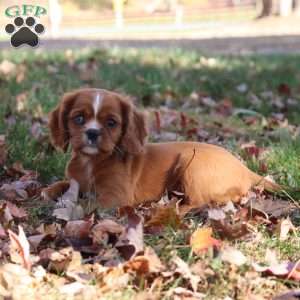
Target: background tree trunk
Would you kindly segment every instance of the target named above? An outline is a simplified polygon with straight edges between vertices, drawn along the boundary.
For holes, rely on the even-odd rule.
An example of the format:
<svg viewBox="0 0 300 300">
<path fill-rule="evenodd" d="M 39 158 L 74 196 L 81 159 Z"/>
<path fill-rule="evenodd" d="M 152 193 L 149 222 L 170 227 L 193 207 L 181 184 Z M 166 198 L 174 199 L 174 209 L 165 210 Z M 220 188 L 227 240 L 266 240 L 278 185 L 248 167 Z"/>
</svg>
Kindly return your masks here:
<svg viewBox="0 0 300 300">
<path fill-rule="evenodd" d="M 260 16 L 259 14 L 259 18 L 261 18 L 269 16 L 272 14 L 273 2 L 273 0 L 262 0 L 262 10 Z"/>
<path fill-rule="evenodd" d="M 298 0 L 294 0 L 293 3 L 293 11 L 298 14 L 300 13 L 300 1 Z"/>
</svg>

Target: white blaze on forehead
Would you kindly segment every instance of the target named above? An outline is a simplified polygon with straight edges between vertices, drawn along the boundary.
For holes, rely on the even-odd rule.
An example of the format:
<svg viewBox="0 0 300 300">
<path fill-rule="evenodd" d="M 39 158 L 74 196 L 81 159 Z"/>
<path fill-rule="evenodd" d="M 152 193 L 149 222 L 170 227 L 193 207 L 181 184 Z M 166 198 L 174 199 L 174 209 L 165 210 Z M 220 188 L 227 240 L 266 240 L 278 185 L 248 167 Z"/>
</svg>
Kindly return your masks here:
<svg viewBox="0 0 300 300">
<path fill-rule="evenodd" d="M 101 92 L 96 92 L 95 96 L 93 100 L 93 107 L 94 115 L 94 119 L 93 119 L 86 124 L 86 128 L 89 129 L 99 129 L 100 127 L 100 125 L 97 119 L 97 115 L 99 111 L 101 108 L 103 100 L 103 96 L 102 96 Z"/>
<path fill-rule="evenodd" d="M 98 112 L 100 109 L 102 105 L 103 99 L 103 97 L 100 92 L 97 92 L 94 99 L 93 104 L 94 114 L 96 118 Z"/>
</svg>

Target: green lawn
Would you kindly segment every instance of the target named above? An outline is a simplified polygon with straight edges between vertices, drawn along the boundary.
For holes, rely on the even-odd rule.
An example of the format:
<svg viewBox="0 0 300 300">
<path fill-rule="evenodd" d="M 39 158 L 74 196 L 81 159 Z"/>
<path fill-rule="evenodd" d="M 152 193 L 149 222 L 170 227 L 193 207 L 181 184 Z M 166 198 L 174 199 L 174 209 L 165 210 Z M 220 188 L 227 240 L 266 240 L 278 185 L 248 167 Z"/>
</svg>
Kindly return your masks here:
<svg viewBox="0 0 300 300">
<path fill-rule="evenodd" d="M 174 132 L 178 133 L 178 139 L 191 139 L 210 142 L 216 141 L 243 158 L 249 167 L 263 175 L 271 175 L 280 183 L 296 189 L 300 187 L 300 141 L 299 137 L 300 105 L 300 56 L 293 55 L 209 57 L 193 51 L 171 50 L 151 50 L 121 49 L 99 50 L 86 49 L 78 51 L 43 52 L 42 50 L 30 51 L 19 50 L 1 51 L 0 62 L 6 60 L 16 64 L 16 72 L 4 76 L 0 65 L 0 134 L 6 134 L 9 150 L 9 164 L 20 160 L 26 168 L 38 171 L 44 185 L 63 177 L 64 169 L 69 154 L 56 153 L 49 144 L 45 116 L 56 105 L 63 93 L 84 86 L 90 86 L 114 90 L 130 95 L 136 100 L 137 105 L 146 109 L 166 107 L 182 112 L 198 121 L 198 126 L 207 136 L 190 135 L 178 127 L 163 128 L 162 131 Z M 234 299 L 246 299 L 235 289 L 238 282 L 246 287 L 247 282 L 238 281 L 250 270 L 243 268 L 233 270 L 209 253 L 200 258 L 219 276 L 212 279 L 208 276 L 200 287 L 201 292 L 207 293 L 207 299 L 222 299 L 226 296 L 230 296 Z M 279 241 L 262 228 L 258 228 L 262 235 L 260 242 L 250 244 L 245 241 L 231 242 L 238 248 L 259 260 L 263 257 L 266 248 L 278 251 L 281 259 L 298 260 L 300 247 L 298 238 L 294 236 L 285 241 Z M 183 230 L 175 231 L 171 229 L 165 233 L 164 237 L 146 236 L 146 243 L 154 247 L 163 261 L 169 261 L 171 251 L 175 251 L 181 258 L 190 263 L 195 260 L 189 248 L 185 246 L 187 236 Z M 260 294 L 267 297 L 287 288 L 298 287 L 296 283 L 272 278 L 257 282 L 249 280 L 249 287 L 254 294 Z M 256 140 L 255 152 L 258 148 L 266 150 L 258 158 L 242 149 L 245 144 Z M 128 287 L 120 297 L 124 299 L 131 298 L 136 291 Z M 31 132 L 34 123 L 39 125 L 40 138 L 36 139 Z M 179 286 L 183 283 L 179 280 L 170 283 L 169 287 Z M 294 201 L 300 201 L 295 191 L 290 193 Z M 150 140 L 159 140 L 152 130 Z M 188 229 L 197 227 L 197 219 L 191 219 L 195 226 Z M 158 243 L 167 247 L 157 247 Z M 164 285 L 163 292 L 169 288 Z M 35 210 L 35 216 L 40 214 Z"/>
<path fill-rule="evenodd" d="M 0 57 L 22 66 L 25 70 L 24 79 L 17 83 L 15 76 L 9 77 L 1 75 L 1 111 L 0 128 L 2 133 L 7 135 L 10 146 L 10 157 L 12 161 L 21 160 L 27 168 L 37 169 L 47 183 L 53 176 L 62 177 L 65 159 L 62 155 L 51 151 L 46 143 L 37 143 L 28 132 L 34 117 L 39 118 L 45 116 L 56 104 L 63 93 L 86 85 L 119 91 L 133 96 L 140 107 L 158 107 L 165 104 L 169 94 L 168 103 L 171 107 L 195 116 L 205 128 L 205 123 L 212 123 L 213 117 L 207 115 L 208 109 L 203 105 L 201 113 L 195 113 L 195 107 L 182 108 L 182 106 L 192 98 L 191 94 L 195 92 L 212 97 L 216 102 L 230 98 L 234 107 L 247 109 L 244 114 L 258 113 L 259 122 L 249 127 L 243 120 L 244 115 L 225 117 L 220 116 L 218 121 L 228 127 L 239 128 L 245 141 L 255 139 L 259 145 L 266 146 L 272 145 L 269 157 L 272 173 L 279 173 L 283 182 L 296 186 L 299 181 L 299 137 L 286 127 L 281 129 L 279 125 L 265 134 L 264 120 L 274 113 L 283 113 L 291 125 L 297 125 L 300 119 L 299 91 L 300 67 L 299 56 L 271 56 L 219 57 L 207 58 L 196 52 L 176 50 L 135 50 L 113 49 L 109 51 L 95 50 L 86 50 L 69 53 L 61 52 L 50 53 L 39 51 L 26 52 L 22 50 L 2 52 Z M 88 60 L 92 60 L 92 69 L 90 78 L 80 78 L 85 76 L 78 66 Z M 8 127 L 5 122 L 5 115 L 13 114 L 17 120 L 16 124 Z M 279 94 L 278 87 L 283 84 L 287 85 L 291 95 Z M 233 136 L 222 142 L 234 148 L 237 139 Z M 247 86 L 247 92 L 238 92 L 237 87 L 242 84 Z M 18 108 L 16 98 L 21 95 L 19 102 L 24 101 L 24 107 Z M 295 102 L 290 106 L 288 98 Z M 197 104 L 197 110 L 202 107 Z"/>
</svg>

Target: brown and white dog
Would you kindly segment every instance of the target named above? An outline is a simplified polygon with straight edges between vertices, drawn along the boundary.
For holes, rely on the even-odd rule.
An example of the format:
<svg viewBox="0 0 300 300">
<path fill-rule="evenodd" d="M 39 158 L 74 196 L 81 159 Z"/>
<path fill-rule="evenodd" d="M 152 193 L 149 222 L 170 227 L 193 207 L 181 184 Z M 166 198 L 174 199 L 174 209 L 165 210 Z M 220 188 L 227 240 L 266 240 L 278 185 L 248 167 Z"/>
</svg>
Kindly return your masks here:
<svg viewBox="0 0 300 300">
<path fill-rule="evenodd" d="M 229 152 L 218 146 L 203 143 L 191 142 L 145 143 L 147 133 L 144 115 L 136 109 L 130 101 L 116 93 L 100 89 L 90 89 L 80 90 L 65 94 L 58 106 L 50 114 L 50 132 L 53 145 L 65 151 L 70 143 L 72 147 L 72 157 L 66 168 L 67 181 L 58 182 L 43 191 L 45 196 L 52 198 L 56 198 L 63 193 L 76 201 L 79 192 L 93 192 L 103 207 L 135 205 L 148 201 L 158 200 L 167 191 L 179 189 L 185 194 L 186 199 L 181 208 L 183 213 L 192 208 L 201 207 L 210 203 L 223 204 L 230 200 L 237 201 L 247 193 L 252 186 L 259 185 L 268 190 L 274 191 L 279 190 L 280 186 L 267 180 L 251 171 Z"/>
</svg>

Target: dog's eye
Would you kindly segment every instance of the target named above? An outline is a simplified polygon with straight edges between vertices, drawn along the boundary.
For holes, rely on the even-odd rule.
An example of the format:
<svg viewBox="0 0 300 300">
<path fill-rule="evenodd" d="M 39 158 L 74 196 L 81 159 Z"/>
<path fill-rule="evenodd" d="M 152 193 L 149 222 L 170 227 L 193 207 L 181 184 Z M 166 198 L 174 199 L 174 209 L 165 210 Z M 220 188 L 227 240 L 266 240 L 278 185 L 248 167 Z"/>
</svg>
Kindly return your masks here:
<svg viewBox="0 0 300 300">
<path fill-rule="evenodd" d="M 74 120 L 75 124 L 79 125 L 83 125 L 85 121 L 83 116 L 81 115 L 79 115 L 75 117 Z"/>
<path fill-rule="evenodd" d="M 114 119 L 110 118 L 108 120 L 107 118 L 106 125 L 108 128 L 115 128 L 117 125 L 117 123 Z"/>
</svg>

